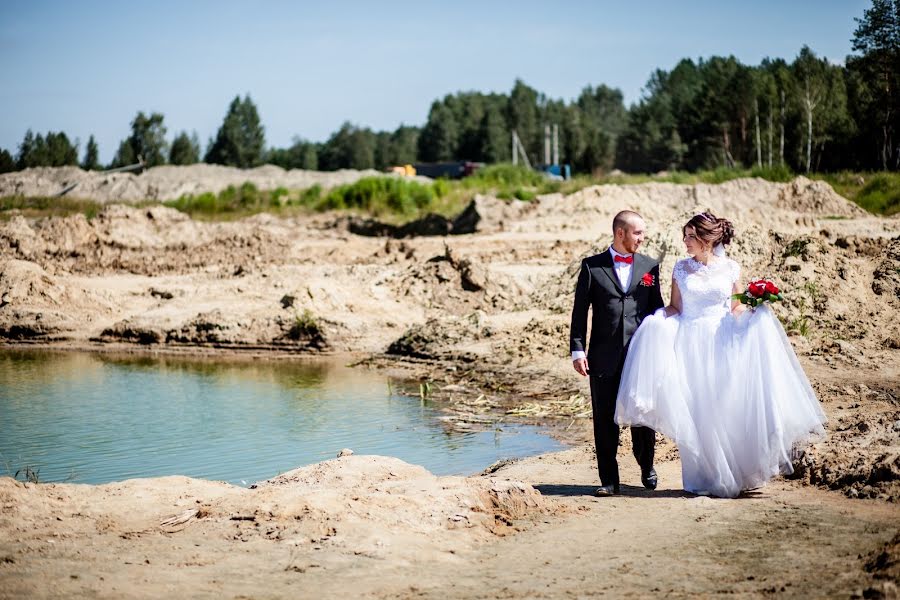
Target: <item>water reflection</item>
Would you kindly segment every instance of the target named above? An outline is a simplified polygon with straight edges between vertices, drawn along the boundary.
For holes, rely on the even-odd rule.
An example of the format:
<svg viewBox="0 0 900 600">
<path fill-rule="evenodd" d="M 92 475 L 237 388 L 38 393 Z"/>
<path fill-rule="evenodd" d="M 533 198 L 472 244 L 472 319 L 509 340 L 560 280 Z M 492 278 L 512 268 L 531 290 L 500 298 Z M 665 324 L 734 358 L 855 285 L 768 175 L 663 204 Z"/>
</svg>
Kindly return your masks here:
<svg viewBox="0 0 900 600">
<path fill-rule="evenodd" d="M 27 465 L 40 470 L 40 480 L 62 480 L 73 475 L 76 482 L 97 483 L 128 478 L 180 474 L 247 484 L 299 466 L 333 457 L 344 446 L 358 453 L 390 455 L 421 465 L 438 474 L 476 472 L 499 458 L 531 454 L 558 448 L 558 444 L 532 427 L 504 425 L 498 432 L 448 432 L 431 403 L 390 394 L 387 380 L 377 373 L 347 368 L 338 362 L 302 360 L 219 360 L 95 354 L 0 351 L 0 453 L 7 475 Z"/>
</svg>

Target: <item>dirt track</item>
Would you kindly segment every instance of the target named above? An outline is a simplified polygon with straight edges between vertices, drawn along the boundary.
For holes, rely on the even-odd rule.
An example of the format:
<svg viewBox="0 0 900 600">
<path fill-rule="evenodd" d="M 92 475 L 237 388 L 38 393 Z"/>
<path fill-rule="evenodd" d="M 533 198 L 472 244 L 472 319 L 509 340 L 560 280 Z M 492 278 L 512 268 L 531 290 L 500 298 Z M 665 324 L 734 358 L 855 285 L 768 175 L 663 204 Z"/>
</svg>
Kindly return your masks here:
<svg viewBox="0 0 900 600">
<path fill-rule="evenodd" d="M 546 595 L 645 592 L 654 572 L 659 590 L 681 595 L 729 590 L 751 594 L 778 592 L 843 596 L 872 587 L 890 595 L 896 572 L 900 489 L 900 220 L 868 216 L 821 183 L 800 179 L 786 185 L 743 179 L 718 186 L 657 184 L 589 188 L 567 197 L 549 196 L 529 204 L 478 198 L 474 234 L 390 239 L 350 234 L 345 218 L 326 215 L 280 220 L 264 215 L 234 223 L 199 223 L 169 209 L 110 206 L 91 222 L 79 217 L 30 222 L 18 217 L 0 227 L 0 334 L 11 342 L 83 347 L 133 347 L 201 352 L 213 347 L 237 350 L 372 353 L 371 365 L 430 380 L 464 428 L 497 418 L 557 419 L 570 442 L 588 439 L 587 385 L 573 374 L 567 356 L 568 315 L 579 258 L 607 246 L 611 216 L 624 207 L 640 211 L 651 233 L 643 251 L 661 259 L 664 290 L 673 262 L 682 255 L 680 225 L 699 207 L 733 219 L 739 236 L 729 253 L 744 266 L 743 277 L 770 276 L 787 291 L 788 300 L 776 309 L 829 415 L 829 437 L 798 460 L 798 482 L 777 482 L 749 499 L 721 501 L 680 497 L 677 456 L 669 443 L 661 446 L 664 492 L 649 497 L 641 490 L 603 504 L 586 496 L 595 482 L 590 457 L 583 452 L 515 464 L 495 474 L 524 482 L 516 497 L 537 499 L 521 513 L 495 506 L 469 481 L 448 506 L 463 506 L 469 493 L 491 517 L 457 539 L 459 520 L 442 513 L 427 542 L 403 540 L 396 547 L 420 548 L 412 560 L 402 549 L 363 559 L 347 549 L 361 538 L 352 527 L 341 549 L 297 550 L 283 538 L 240 542 L 224 533 L 247 524 L 225 515 L 260 503 L 210 483 L 167 479 L 149 483 L 159 502 L 134 501 L 120 510 L 142 510 L 148 524 L 176 511 L 198 485 L 204 498 L 230 497 L 229 502 L 192 523 L 179 537 L 157 531 L 107 548 L 103 511 L 119 510 L 103 487 L 45 486 L 27 492 L 4 480 L 3 539 L 2 552 L 13 559 L 0 565 L 3 583 L 25 579 L 31 591 L 49 594 L 44 581 L 64 581 L 70 593 L 113 595 L 111 579 L 125 595 L 139 595 L 135 582 L 148 578 L 155 596 L 167 592 L 163 573 L 196 595 L 278 596 L 281 585 L 346 585 L 376 595 L 436 595 L 522 597 Z M 412 485 L 368 512 L 399 523 L 417 519 L 418 493 Z M 86 496 L 98 511 L 78 518 L 69 500 L 50 508 L 55 488 L 65 497 Z M 152 561 L 106 572 L 109 556 L 127 550 Z M 246 584 L 223 578 L 237 564 L 227 555 L 246 549 Z M 72 555 L 42 541 L 54 531 L 70 536 Z M 192 550 L 191 535 L 219 535 L 209 553 Z M 295 518 L 275 511 L 252 526 L 254 530 Z M 72 512 L 73 529 L 54 521 L 59 509 Z M 621 536 L 625 543 L 606 545 L 604 536 Z M 39 533 L 22 537 L 30 518 Z M 888 557 L 865 569 L 883 547 Z M 336 519 L 350 518 L 343 509 L 331 508 Z M 70 564 L 80 579 L 67 579 Z M 499 538 L 521 526 L 527 531 Z"/>
</svg>

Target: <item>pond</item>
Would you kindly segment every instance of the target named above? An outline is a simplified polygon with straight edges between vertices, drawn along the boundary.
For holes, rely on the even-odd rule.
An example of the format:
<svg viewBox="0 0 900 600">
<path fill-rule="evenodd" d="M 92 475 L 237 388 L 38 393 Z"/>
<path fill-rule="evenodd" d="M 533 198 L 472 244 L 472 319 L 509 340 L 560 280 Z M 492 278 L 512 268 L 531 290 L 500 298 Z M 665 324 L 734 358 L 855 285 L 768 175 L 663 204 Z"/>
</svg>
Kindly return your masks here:
<svg viewBox="0 0 900 600">
<path fill-rule="evenodd" d="M 0 475 L 12 475 L 27 467 L 37 472 L 40 481 L 65 481 L 94 484 L 140 477 L 180 475 L 247 485 L 295 468 L 335 457 L 341 448 L 351 448 L 355 453 L 393 456 L 423 466 L 438 475 L 477 473 L 500 458 L 521 457 L 559 449 L 563 446 L 537 427 L 502 423 L 486 431 L 459 432 L 447 426 L 437 405 L 428 400 L 399 395 L 385 376 L 369 370 L 348 368 L 336 360 L 285 359 L 190 359 L 167 357 L 127 357 L 88 353 L 0 350 Z"/>
</svg>

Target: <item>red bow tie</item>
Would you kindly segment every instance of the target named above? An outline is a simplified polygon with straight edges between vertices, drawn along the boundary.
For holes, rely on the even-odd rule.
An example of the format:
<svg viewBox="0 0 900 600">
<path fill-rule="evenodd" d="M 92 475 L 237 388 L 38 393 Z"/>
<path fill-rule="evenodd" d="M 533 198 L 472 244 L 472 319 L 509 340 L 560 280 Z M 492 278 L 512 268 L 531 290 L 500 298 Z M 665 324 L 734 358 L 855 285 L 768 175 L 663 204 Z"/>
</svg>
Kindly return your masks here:
<svg viewBox="0 0 900 600">
<path fill-rule="evenodd" d="M 614 258 L 614 262 L 616 263 L 620 263 L 632 264 L 633 262 L 633 255 L 631 256 L 625 256 L 615 255 Z"/>
</svg>

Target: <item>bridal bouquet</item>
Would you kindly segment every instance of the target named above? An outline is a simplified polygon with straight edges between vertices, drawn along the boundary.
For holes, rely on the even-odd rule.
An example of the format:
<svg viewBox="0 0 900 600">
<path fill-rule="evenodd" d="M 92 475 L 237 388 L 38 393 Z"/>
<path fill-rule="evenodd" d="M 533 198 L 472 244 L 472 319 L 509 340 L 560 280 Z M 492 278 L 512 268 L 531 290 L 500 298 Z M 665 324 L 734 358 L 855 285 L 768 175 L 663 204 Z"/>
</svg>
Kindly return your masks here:
<svg viewBox="0 0 900 600">
<path fill-rule="evenodd" d="M 766 302 L 775 302 L 783 299 L 781 292 L 777 286 L 769 280 L 763 279 L 759 279 L 750 282 L 744 292 L 732 295 L 732 299 L 740 301 L 742 303 L 754 308 Z"/>
</svg>

